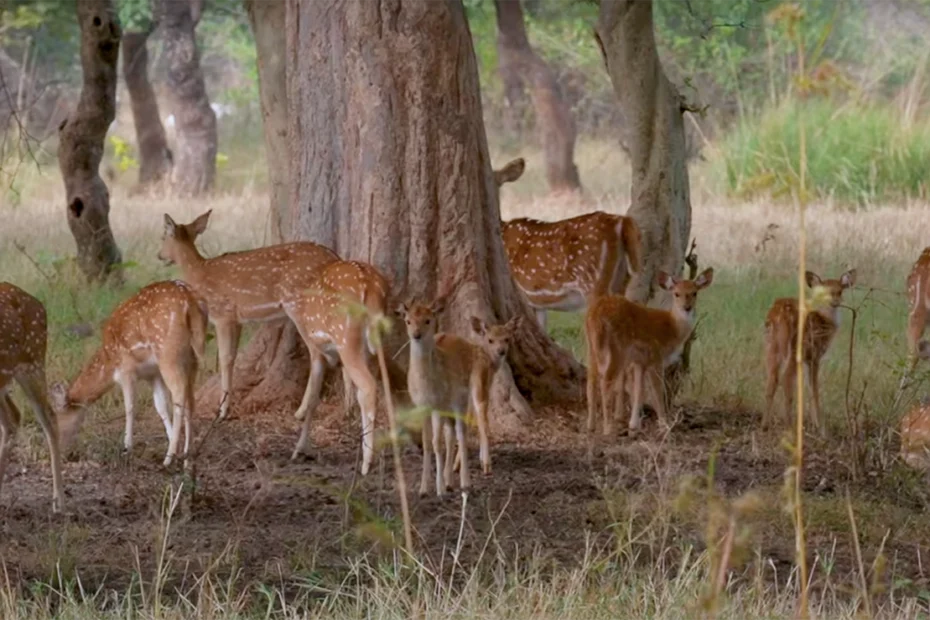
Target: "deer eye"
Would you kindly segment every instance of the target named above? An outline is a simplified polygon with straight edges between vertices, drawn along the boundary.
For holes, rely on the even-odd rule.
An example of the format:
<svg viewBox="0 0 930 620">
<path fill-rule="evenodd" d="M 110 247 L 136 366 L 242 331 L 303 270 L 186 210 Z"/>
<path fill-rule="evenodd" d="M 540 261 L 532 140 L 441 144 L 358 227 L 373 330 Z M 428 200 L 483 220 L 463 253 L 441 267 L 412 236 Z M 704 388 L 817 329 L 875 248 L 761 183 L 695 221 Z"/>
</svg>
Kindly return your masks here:
<svg viewBox="0 0 930 620">
<path fill-rule="evenodd" d="M 490 339 L 488 343 L 492 345 L 496 343 L 495 342 L 493 339 Z"/>
<path fill-rule="evenodd" d="M 431 320 L 429 319 L 428 318 L 425 322 L 426 325 L 430 325 L 431 324 Z"/>
</svg>

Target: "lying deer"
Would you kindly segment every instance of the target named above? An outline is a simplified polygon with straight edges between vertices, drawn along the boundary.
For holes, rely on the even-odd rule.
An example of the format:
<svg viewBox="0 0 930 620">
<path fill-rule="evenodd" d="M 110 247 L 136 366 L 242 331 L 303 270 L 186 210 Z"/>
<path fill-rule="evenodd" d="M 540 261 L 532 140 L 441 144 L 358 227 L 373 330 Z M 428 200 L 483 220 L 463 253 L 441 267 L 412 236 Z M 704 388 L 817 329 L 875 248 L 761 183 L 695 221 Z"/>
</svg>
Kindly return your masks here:
<svg viewBox="0 0 930 620">
<path fill-rule="evenodd" d="M 124 445 L 126 452 L 132 451 L 134 423 L 134 385 L 139 380 L 152 382 L 155 408 L 163 423 L 168 437 L 168 447 L 164 461 L 165 466 L 170 465 L 178 453 L 182 423 L 185 433 L 183 454 L 188 458 L 192 434 L 191 423 L 194 407 L 194 389 L 198 366 L 203 359 L 208 318 L 206 304 L 198 298 L 191 287 L 180 281 L 164 281 L 150 284 L 122 303 L 114 310 L 103 326 L 101 345 L 68 387 L 59 382 L 53 386 L 52 395 L 61 426 L 62 445 L 66 449 L 73 442 L 84 420 L 87 406 L 98 400 L 117 383 L 121 388 L 126 415 Z M 173 419 L 168 413 L 173 410 Z"/>
<path fill-rule="evenodd" d="M 367 475 L 373 459 L 373 439 L 377 390 L 377 383 L 368 366 L 368 356 L 375 352 L 370 336 L 369 330 L 376 321 L 385 315 L 389 288 L 387 280 L 375 267 L 363 262 L 338 260 L 323 266 L 315 285 L 284 303 L 284 310 L 294 323 L 310 352 L 311 363 L 310 374 L 304 396 L 294 417 L 303 421 L 301 433 L 292 455 L 292 460 L 306 450 L 312 416 L 320 402 L 322 383 L 327 365 L 334 365 L 339 359 L 347 376 L 356 389 L 356 396 L 361 412 L 362 443 L 363 447 L 362 474 Z M 359 309 L 350 308 L 352 304 L 359 305 Z"/>
<path fill-rule="evenodd" d="M 22 416 L 8 393 L 13 381 L 19 384 L 33 410 L 46 438 L 51 458 L 52 482 L 53 487 L 52 513 L 59 513 L 63 507 L 61 463 L 57 422 L 48 403 L 45 367 L 47 344 L 47 317 L 45 309 L 41 302 L 16 286 L 8 283 L 0 283 L 0 488 Z"/>
<path fill-rule="evenodd" d="M 797 298 L 780 298 L 774 302 L 766 317 L 764 342 L 767 382 L 766 393 L 766 410 L 762 424 L 767 427 L 771 421 L 775 395 L 780 381 L 783 388 L 785 403 L 785 417 L 790 422 L 796 376 L 795 363 L 800 315 Z M 839 279 L 822 280 L 816 273 L 806 271 L 806 280 L 808 287 L 823 287 L 829 297 L 829 302 L 826 306 L 806 313 L 802 358 L 806 369 L 813 402 L 812 421 L 816 427 L 822 429 L 820 419 L 819 371 L 821 361 L 831 345 L 839 325 L 839 309 L 844 291 L 854 285 L 856 277 L 855 268 L 842 274 Z"/>
<path fill-rule="evenodd" d="M 529 218 L 519 218 L 501 223 L 502 234 L 514 281 L 534 308 L 540 325 L 545 328 L 547 310 L 578 311 L 585 309 L 590 298 L 611 294 L 624 294 L 632 273 L 639 271 L 641 263 L 641 234 L 635 221 L 629 217 L 596 211 L 556 222 L 545 222 Z M 497 186 L 519 179 L 525 168 L 524 159 L 517 158 L 493 173 Z"/>
<path fill-rule="evenodd" d="M 222 396 L 219 418 L 227 417 L 231 402 L 232 375 L 237 353 L 242 324 L 250 322 L 269 322 L 285 318 L 284 302 L 314 284 L 323 266 L 339 258 L 330 248 L 309 242 L 296 242 L 265 247 L 253 250 L 227 253 L 213 258 L 204 258 L 196 248 L 195 239 L 206 230 L 211 211 L 209 210 L 189 224 L 181 226 L 165 213 L 165 231 L 158 257 L 169 264 L 176 264 L 181 268 L 182 276 L 207 303 L 209 310 L 209 319 L 215 326 L 220 365 Z"/>
<path fill-rule="evenodd" d="M 431 409 L 430 421 L 422 427 L 423 462 L 421 474 L 420 495 L 427 494 L 431 451 L 434 455 L 436 492 L 439 497 L 450 487 L 454 462 L 459 461 L 460 485 L 463 491 L 470 487 L 464 417 L 469 411 L 474 415 L 479 431 L 479 457 L 485 476 L 491 473 L 487 413 L 490 386 L 494 374 L 506 357 L 513 334 L 519 328 L 520 318 L 515 318 L 502 325 L 490 326 L 474 316 L 471 320 L 472 331 L 480 338 L 480 346 L 449 333 L 436 333 L 438 318 L 445 308 L 445 300 L 442 296 L 428 305 L 412 302 L 399 305 L 397 313 L 405 322 L 410 344 L 410 360 L 407 375 L 409 397 L 415 406 Z M 441 411 L 451 411 L 457 414 L 454 423 L 441 418 Z M 452 434 L 454 429 L 459 454 L 453 459 Z M 445 442 L 445 457 L 441 451 L 442 437 Z"/>
<path fill-rule="evenodd" d="M 658 275 L 658 284 L 672 294 L 672 309 L 668 310 L 647 307 L 630 301 L 619 295 L 598 297 L 586 311 L 585 326 L 589 366 L 587 382 L 588 415 L 587 428 L 589 433 L 593 431 L 598 394 L 601 402 L 604 435 L 611 434 L 611 391 L 616 399 L 615 416 L 622 414 L 625 408 L 625 388 L 627 376 L 631 378 L 632 406 L 629 428 L 635 430 L 640 428 L 644 383 L 646 379 L 653 396 L 660 425 L 667 426 L 663 385 L 664 369 L 676 361 L 694 328 L 697 294 L 713 282 L 713 269 L 708 268 L 694 280 L 683 280 L 660 271 Z"/>
<path fill-rule="evenodd" d="M 903 460 L 910 466 L 919 468 L 926 467 L 930 464 L 930 419 L 930 401 L 924 400 L 908 412 L 901 420 L 899 425 L 901 442 L 900 453 Z M 921 339 L 915 347 L 916 359 L 930 360 L 930 342 Z"/>
</svg>

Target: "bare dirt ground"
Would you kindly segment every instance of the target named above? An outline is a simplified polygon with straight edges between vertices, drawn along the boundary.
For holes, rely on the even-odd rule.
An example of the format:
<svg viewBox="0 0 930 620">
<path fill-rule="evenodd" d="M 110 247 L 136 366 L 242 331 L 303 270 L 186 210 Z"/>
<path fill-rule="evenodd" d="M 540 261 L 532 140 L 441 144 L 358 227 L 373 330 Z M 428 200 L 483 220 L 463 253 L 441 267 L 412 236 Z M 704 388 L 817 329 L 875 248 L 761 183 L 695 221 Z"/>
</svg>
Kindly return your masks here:
<svg viewBox="0 0 930 620">
<path fill-rule="evenodd" d="M 416 538 L 428 565 L 448 565 L 461 533 L 461 564 L 470 566 L 484 556 L 531 556 L 554 565 L 575 566 L 582 561 L 588 541 L 603 550 L 638 532 L 644 561 L 651 561 L 645 539 L 656 541 L 649 511 L 671 503 L 678 481 L 687 474 L 706 476 L 710 454 L 716 450 L 715 487 L 729 498 L 757 488 L 765 499 L 754 537 L 756 560 L 784 580 L 793 560 L 792 526 L 779 500 L 786 460 L 775 436 L 754 433 L 759 417 L 747 412 L 686 408 L 675 431 L 663 441 L 650 426 L 641 437 L 600 440 L 590 462 L 577 419 L 566 411 L 542 410 L 531 440 L 492 444 L 493 476 L 481 477 L 472 451 L 473 488 L 461 523 L 462 496 L 456 492 L 445 499 L 416 496 L 421 461 L 415 446 L 407 446 L 404 458 Z M 168 545 L 174 580 L 211 570 L 263 581 L 287 582 L 331 571 L 336 575 L 358 554 L 388 553 L 385 520 L 395 527 L 399 518 L 389 451 L 384 450 L 366 479 L 354 475 L 358 443 L 335 406 L 325 406 L 314 436 L 315 456 L 295 463 L 288 461 L 298 425 L 289 414 L 233 419 L 215 426 L 200 457 L 198 488 L 189 515 L 175 514 Z M 151 576 L 157 559 L 167 483 L 180 478 L 160 466 L 166 439 L 154 412 L 140 411 L 136 450 L 130 459 L 102 458 L 90 439 L 65 466 L 67 514 L 50 516 L 50 474 L 45 459 L 37 465 L 12 464 L 0 506 L 0 554 L 10 575 L 25 580 L 48 580 L 76 569 L 84 585 L 126 586 L 135 571 Z M 922 495 L 903 490 L 888 473 L 855 485 L 834 452 L 814 442 L 804 479 L 810 502 L 810 553 L 813 563 L 828 557 L 836 575 L 853 572 L 854 551 L 845 514 L 844 489 L 851 483 L 857 506 L 878 506 L 878 516 L 863 514 L 860 530 L 867 562 L 874 558 L 885 535 L 884 554 L 894 561 L 893 569 L 922 588 L 925 581 L 920 558 L 930 547 L 930 530 L 920 515 L 926 505 Z M 684 541 L 703 547 L 700 521 L 671 516 L 661 547 L 681 548 Z M 123 419 L 119 415 L 92 431 L 109 439 L 121 438 Z M 199 437 L 210 421 L 202 417 L 197 428 Z"/>
</svg>

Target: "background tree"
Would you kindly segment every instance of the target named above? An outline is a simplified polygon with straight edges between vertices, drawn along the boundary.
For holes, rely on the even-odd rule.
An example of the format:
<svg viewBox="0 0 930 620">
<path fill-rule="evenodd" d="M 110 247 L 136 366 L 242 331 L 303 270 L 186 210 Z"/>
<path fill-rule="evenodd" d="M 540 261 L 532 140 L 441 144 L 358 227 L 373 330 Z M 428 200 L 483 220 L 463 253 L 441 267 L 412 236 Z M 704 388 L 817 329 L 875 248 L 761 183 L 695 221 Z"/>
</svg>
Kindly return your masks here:
<svg viewBox="0 0 930 620">
<path fill-rule="evenodd" d="M 579 399 L 582 367 L 542 332 L 512 282 L 501 239 L 497 189 L 493 181 L 483 121 L 473 45 L 461 0 L 425 3 L 411 0 L 393 3 L 289 0 L 287 6 L 287 88 L 290 158 L 288 211 L 282 218 L 288 239 L 309 239 L 333 247 L 341 256 L 369 261 L 389 275 L 396 300 L 447 293 L 448 309 L 443 329 L 466 334 L 471 315 L 497 322 L 519 314 L 526 318 L 510 354 L 512 377 L 505 371 L 494 384 L 496 431 L 513 429 L 525 422 L 528 412 L 520 391 L 548 403 Z M 290 408 L 299 399 L 306 373 L 291 327 L 268 328 L 253 338 L 236 377 L 264 376 L 260 383 L 245 386 L 244 406 Z M 215 400 L 217 390 L 207 387 L 204 396 Z M 273 82 L 261 76 L 262 89 Z"/>
<path fill-rule="evenodd" d="M 147 40 L 155 28 L 147 0 L 122 0 L 120 7 L 120 19 L 125 28 L 122 39 L 122 69 L 130 99 L 139 152 L 139 174 L 137 188 L 143 189 L 163 179 L 170 170 L 171 157 L 159 111 L 158 101 L 148 75 L 148 59 Z"/>
<path fill-rule="evenodd" d="M 547 182 L 552 191 L 572 191 L 581 189 L 579 174 L 573 160 L 576 135 L 575 123 L 570 107 L 564 98 L 555 74 L 545 61 L 535 53 L 528 41 L 520 0 L 494 0 L 498 26 L 498 48 L 499 68 L 504 87 L 505 104 L 511 110 L 518 109 L 524 83 L 529 87 L 535 111 L 537 133 L 544 150 Z"/>
<path fill-rule="evenodd" d="M 195 33 L 202 11 L 202 0 L 153 0 L 154 13 L 159 26 L 168 67 L 167 84 L 170 95 L 170 108 L 175 118 L 176 138 L 172 184 L 180 194 L 197 195 L 213 189 L 216 174 L 217 132 L 216 116 L 207 96 Z"/>
<path fill-rule="evenodd" d="M 58 152 L 59 165 L 66 191 L 67 216 L 69 227 L 77 245 L 79 266 L 89 279 L 98 279 L 110 274 L 121 261 L 121 256 L 109 224 L 109 192 L 98 172 L 103 153 L 105 137 L 109 126 L 115 118 L 115 96 L 121 31 L 119 19 L 112 0 L 83 0 L 77 3 L 77 17 L 81 34 L 81 63 L 83 75 L 83 85 L 77 106 L 59 128 L 60 142 Z"/>
</svg>

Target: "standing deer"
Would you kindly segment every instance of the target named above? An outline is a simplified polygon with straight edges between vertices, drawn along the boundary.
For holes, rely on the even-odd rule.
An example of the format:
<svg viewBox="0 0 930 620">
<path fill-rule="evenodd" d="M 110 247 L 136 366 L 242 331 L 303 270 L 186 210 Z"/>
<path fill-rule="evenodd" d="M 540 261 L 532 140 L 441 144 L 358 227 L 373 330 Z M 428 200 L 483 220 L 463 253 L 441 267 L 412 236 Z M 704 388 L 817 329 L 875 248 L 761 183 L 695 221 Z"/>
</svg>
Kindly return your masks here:
<svg viewBox="0 0 930 620">
<path fill-rule="evenodd" d="M 774 302 L 766 317 L 764 342 L 767 379 L 766 396 L 766 410 L 762 425 L 769 426 L 773 413 L 774 398 L 780 380 L 783 386 L 786 419 L 790 421 L 796 378 L 795 364 L 800 316 L 797 298 L 780 298 Z M 829 349 L 839 326 L 839 309 L 844 291 L 854 285 L 856 277 L 856 269 L 849 269 L 838 279 L 824 280 L 811 271 L 806 271 L 806 282 L 809 288 L 822 287 L 830 299 L 826 306 L 806 313 L 802 357 L 806 370 L 813 403 L 812 421 L 816 427 L 822 429 L 820 417 L 819 370 L 822 359 Z"/>
<path fill-rule="evenodd" d="M 309 242 L 296 242 L 265 247 L 253 250 L 227 253 L 213 258 L 204 258 L 196 248 L 195 239 L 206 230 L 211 209 L 186 225 L 177 224 L 165 213 L 165 226 L 162 245 L 158 255 L 161 260 L 179 265 L 183 277 L 208 304 L 209 318 L 216 330 L 222 392 L 219 418 L 226 418 L 230 407 L 233 369 L 235 363 L 242 325 L 249 322 L 269 322 L 285 318 L 284 302 L 313 285 L 323 267 L 339 258 L 330 248 Z"/>
<path fill-rule="evenodd" d="M 518 218 L 501 223 L 502 235 L 514 281 L 534 308 L 540 325 L 545 329 L 547 310 L 578 311 L 585 309 L 590 299 L 608 294 L 624 294 L 632 273 L 639 271 L 641 263 L 641 233 L 635 221 L 629 217 L 596 211 L 555 222 L 546 222 L 528 218 Z M 525 161 L 518 157 L 492 173 L 497 186 L 517 180 L 524 173 Z"/>
<path fill-rule="evenodd" d="M 117 383 L 121 388 L 126 415 L 124 445 L 126 452 L 132 451 L 134 422 L 134 387 L 137 380 L 144 380 L 152 383 L 155 408 L 164 425 L 169 440 L 164 465 L 169 466 L 178 453 L 182 423 L 185 433 L 183 454 L 188 458 L 192 434 L 191 423 L 194 407 L 194 390 L 198 366 L 203 360 L 208 317 L 206 305 L 186 283 L 174 280 L 149 284 L 117 307 L 103 325 L 101 345 L 69 385 L 56 383 L 52 391 L 62 430 L 62 442 L 65 449 L 72 443 L 84 421 L 87 406 L 98 400 Z M 173 419 L 168 414 L 173 408 Z"/>
<path fill-rule="evenodd" d="M 593 431 L 598 394 L 601 402 L 604 435 L 611 434 L 611 419 L 623 413 L 625 406 L 625 384 L 628 374 L 632 381 L 632 408 L 629 427 L 632 431 L 640 428 L 644 381 L 648 380 L 655 404 L 660 425 L 667 426 L 663 385 L 663 370 L 676 361 L 694 328 L 697 294 L 713 282 L 713 268 L 708 268 L 694 280 L 683 280 L 660 271 L 658 275 L 658 284 L 672 294 L 672 309 L 668 310 L 647 307 L 630 301 L 619 295 L 610 295 L 597 298 L 588 309 L 585 318 L 585 328 L 589 365 L 587 384 L 588 411 L 587 428 L 589 433 Z M 611 415 L 610 408 L 612 391 L 616 402 L 615 412 Z"/>
<path fill-rule="evenodd" d="M 903 460 L 910 466 L 919 468 L 930 466 L 930 411 L 930 401 L 924 400 L 908 412 L 901 420 L 899 425 L 901 442 L 900 453 Z M 930 342 L 921 339 L 916 346 L 916 359 L 930 359 Z"/>
<path fill-rule="evenodd" d="M 908 351 L 910 356 L 910 364 L 905 378 L 913 369 L 919 357 L 918 342 L 925 331 L 928 310 L 930 310 L 930 247 L 926 247 L 922 252 L 913 266 L 907 278 L 907 293 L 909 305 L 907 332 Z"/>
<path fill-rule="evenodd" d="M 465 436 L 464 416 L 470 411 L 477 421 L 480 449 L 479 456 L 485 476 L 491 473 L 487 413 L 490 385 L 494 373 L 506 357 L 513 334 L 519 328 L 519 316 L 502 325 L 489 326 L 475 316 L 471 320 L 472 331 L 482 340 L 480 346 L 448 333 L 436 333 L 438 318 L 445 308 L 445 298 L 441 297 L 428 304 L 411 302 L 399 305 L 397 312 L 405 322 L 410 344 L 410 360 L 407 375 L 409 397 L 415 406 L 426 407 L 431 410 L 430 422 L 423 424 L 422 435 L 423 460 L 421 474 L 420 495 L 427 493 L 431 450 L 435 460 L 435 483 L 437 495 L 441 497 L 451 486 L 452 472 L 455 462 L 459 462 L 460 484 L 463 491 L 470 487 Z M 442 419 L 440 411 L 451 411 L 457 414 L 453 423 Z M 452 447 L 453 427 L 459 454 L 453 460 Z M 445 457 L 440 450 L 443 436 L 445 441 Z"/>
<path fill-rule="evenodd" d="M 368 366 L 368 356 L 375 352 L 369 333 L 372 324 L 385 315 L 389 288 L 387 280 L 376 268 L 364 262 L 337 260 L 324 266 L 316 283 L 302 294 L 296 295 L 284 303 L 284 310 L 294 323 L 310 351 L 311 369 L 304 397 L 294 417 L 303 421 L 301 433 L 292 455 L 292 460 L 306 450 L 312 416 L 320 402 L 322 383 L 326 367 L 340 359 L 346 375 L 356 389 L 356 396 L 361 412 L 362 443 L 363 447 L 362 474 L 367 475 L 373 459 L 373 440 L 377 383 Z M 362 307 L 356 309 L 350 308 L 352 303 Z"/>
<path fill-rule="evenodd" d="M 8 393 L 13 381 L 20 385 L 44 432 L 50 453 L 53 489 L 52 512 L 57 514 L 63 507 L 61 461 L 57 421 L 49 405 L 45 369 L 47 342 L 47 315 L 42 303 L 21 289 L 9 283 L 0 283 L 0 488 L 22 416 Z"/>
</svg>

